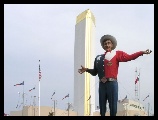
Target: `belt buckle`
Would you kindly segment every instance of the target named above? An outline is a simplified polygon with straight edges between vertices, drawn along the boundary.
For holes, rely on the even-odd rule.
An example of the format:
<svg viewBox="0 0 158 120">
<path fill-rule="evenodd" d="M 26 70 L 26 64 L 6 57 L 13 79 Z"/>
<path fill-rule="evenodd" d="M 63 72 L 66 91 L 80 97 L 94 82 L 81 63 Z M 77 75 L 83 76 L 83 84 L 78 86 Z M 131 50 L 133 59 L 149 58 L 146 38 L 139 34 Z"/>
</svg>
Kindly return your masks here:
<svg viewBox="0 0 158 120">
<path fill-rule="evenodd" d="M 114 81 L 114 78 L 108 78 L 107 81 Z"/>
<path fill-rule="evenodd" d="M 113 78 L 109 78 L 109 81 L 113 81 Z"/>
</svg>

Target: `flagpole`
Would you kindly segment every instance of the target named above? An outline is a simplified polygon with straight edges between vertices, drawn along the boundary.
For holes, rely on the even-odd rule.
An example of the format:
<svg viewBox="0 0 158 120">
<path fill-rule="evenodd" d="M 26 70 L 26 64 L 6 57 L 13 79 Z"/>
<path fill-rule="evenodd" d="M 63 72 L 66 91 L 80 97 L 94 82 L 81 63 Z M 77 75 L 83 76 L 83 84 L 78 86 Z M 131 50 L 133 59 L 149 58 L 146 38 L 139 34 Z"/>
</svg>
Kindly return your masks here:
<svg viewBox="0 0 158 120">
<path fill-rule="evenodd" d="M 40 59 L 39 62 L 39 117 L 40 115 L 40 77 L 41 79 L 40 72 Z"/>
<path fill-rule="evenodd" d="M 69 105 L 70 107 L 69 102 L 69 96 L 68 99 L 68 117 L 69 115 Z"/>
<path fill-rule="evenodd" d="M 137 101 L 137 90 L 136 81 L 135 84 L 135 98 Z M 135 82 L 137 78 L 137 68 L 136 66 L 135 75 Z"/>
<path fill-rule="evenodd" d="M 143 101 L 144 101 L 149 97 L 149 93 L 144 99 Z M 148 116 L 149 114 L 149 101 L 148 103 Z M 147 107 L 146 110 L 147 112 Z"/>
<path fill-rule="evenodd" d="M 23 104 L 22 115 L 23 117 L 23 113 L 24 105 L 24 84 L 23 85 Z M 24 83 L 24 80 L 23 82 Z"/>
<path fill-rule="evenodd" d="M 39 82 L 39 117 L 40 115 L 40 80 Z"/>
<path fill-rule="evenodd" d="M 139 109 L 140 107 L 140 68 L 139 70 Z M 140 113 L 140 108 L 139 110 L 139 115 Z"/>
</svg>

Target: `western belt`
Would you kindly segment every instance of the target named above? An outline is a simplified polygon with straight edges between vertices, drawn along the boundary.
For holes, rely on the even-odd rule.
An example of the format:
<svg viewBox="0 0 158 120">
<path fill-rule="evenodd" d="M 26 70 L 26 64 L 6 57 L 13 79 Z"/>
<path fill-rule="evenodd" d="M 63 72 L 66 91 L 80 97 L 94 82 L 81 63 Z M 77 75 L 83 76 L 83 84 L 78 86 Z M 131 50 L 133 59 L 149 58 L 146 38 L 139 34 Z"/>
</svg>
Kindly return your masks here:
<svg viewBox="0 0 158 120">
<path fill-rule="evenodd" d="M 106 78 L 108 82 L 109 81 L 116 81 L 118 79 L 112 78 Z"/>
<path fill-rule="evenodd" d="M 106 81 L 116 81 L 118 79 L 114 78 L 107 78 L 103 77 L 102 79 L 106 79 Z M 100 81 L 101 83 L 101 80 Z"/>
</svg>

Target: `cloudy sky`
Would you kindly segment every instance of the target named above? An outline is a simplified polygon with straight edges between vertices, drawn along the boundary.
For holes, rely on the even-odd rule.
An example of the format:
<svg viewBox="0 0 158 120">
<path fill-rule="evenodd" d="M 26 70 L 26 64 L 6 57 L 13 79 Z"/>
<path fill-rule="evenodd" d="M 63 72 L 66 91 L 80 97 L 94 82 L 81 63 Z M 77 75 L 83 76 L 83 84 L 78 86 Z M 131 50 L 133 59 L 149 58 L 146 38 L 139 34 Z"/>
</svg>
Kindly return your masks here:
<svg viewBox="0 0 158 120">
<path fill-rule="evenodd" d="M 42 78 L 40 84 L 40 102 L 41 106 L 53 106 L 53 102 L 52 99 L 57 101 L 55 106 L 61 109 L 66 109 L 68 101 L 73 104 L 74 84 L 74 51 L 75 33 L 76 17 L 82 12 L 90 8 L 96 19 L 96 36 L 95 41 L 96 55 L 105 53 L 100 44 L 100 38 L 105 34 L 110 34 L 116 37 L 118 44 L 115 50 L 122 50 L 129 54 L 151 48 L 152 52 L 150 55 L 144 55 L 132 61 L 124 63 L 120 63 L 118 76 L 119 90 L 119 99 L 123 99 L 126 95 L 130 99 L 135 99 L 135 79 L 136 75 L 135 71 L 136 67 L 140 75 L 140 82 L 136 85 L 140 86 L 140 102 L 148 109 L 148 103 L 150 103 L 150 109 L 151 113 L 154 113 L 154 4 L 75 4 L 71 5 L 67 4 L 5 4 L 4 7 L 4 112 L 9 114 L 11 111 L 22 110 L 22 93 L 25 92 L 24 103 L 27 105 L 38 105 L 39 87 L 38 73 L 39 71 L 39 59 L 40 61 L 40 66 L 42 74 Z M 98 104 L 98 78 L 96 75 L 96 107 Z M 22 82 L 24 81 L 24 85 L 18 86 L 13 86 Z M 61 99 L 69 93 L 69 97 L 63 100 Z M 36 90 L 28 91 L 34 87 Z M 53 92 L 55 92 L 55 94 L 51 100 Z M 144 98 L 148 95 L 150 96 L 146 99 Z"/>
</svg>

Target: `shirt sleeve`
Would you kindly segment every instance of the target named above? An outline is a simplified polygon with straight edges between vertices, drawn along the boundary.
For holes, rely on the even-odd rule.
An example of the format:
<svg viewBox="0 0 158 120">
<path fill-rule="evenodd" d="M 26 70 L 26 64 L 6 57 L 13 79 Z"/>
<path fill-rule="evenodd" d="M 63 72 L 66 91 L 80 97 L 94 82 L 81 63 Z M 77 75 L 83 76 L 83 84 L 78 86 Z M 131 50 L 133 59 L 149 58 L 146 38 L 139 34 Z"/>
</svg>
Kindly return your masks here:
<svg viewBox="0 0 158 120">
<path fill-rule="evenodd" d="M 86 70 L 86 72 L 90 73 L 91 75 L 96 76 L 98 73 L 96 66 L 96 57 L 94 63 L 94 67 L 95 68 Z"/>
<path fill-rule="evenodd" d="M 119 62 L 125 62 L 129 61 L 134 60 L 140 56 L 144 55 L 143 54 L 143 52 L 141 51 L 131 54 L 128 54 L 122 51 L 117 51 L 117 58 Z"/>
</svg>

